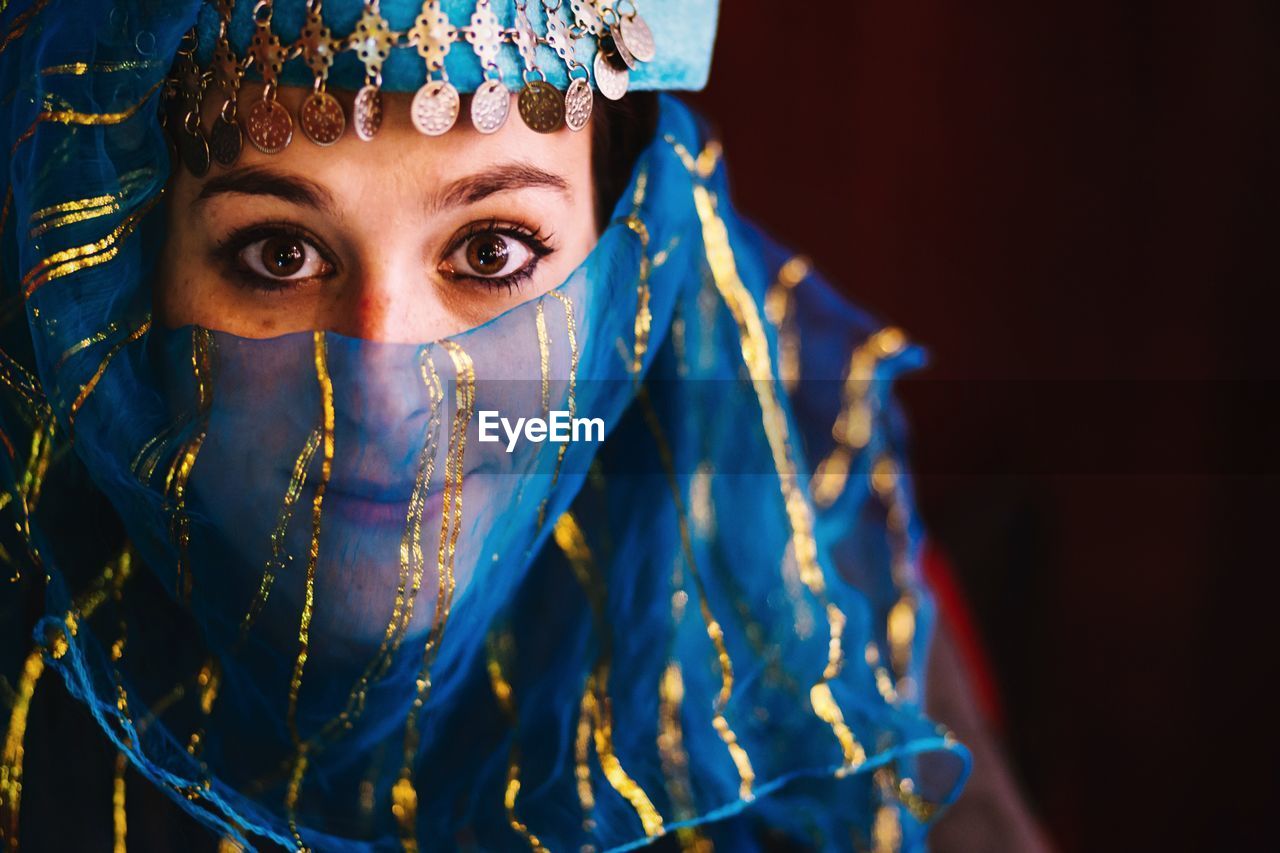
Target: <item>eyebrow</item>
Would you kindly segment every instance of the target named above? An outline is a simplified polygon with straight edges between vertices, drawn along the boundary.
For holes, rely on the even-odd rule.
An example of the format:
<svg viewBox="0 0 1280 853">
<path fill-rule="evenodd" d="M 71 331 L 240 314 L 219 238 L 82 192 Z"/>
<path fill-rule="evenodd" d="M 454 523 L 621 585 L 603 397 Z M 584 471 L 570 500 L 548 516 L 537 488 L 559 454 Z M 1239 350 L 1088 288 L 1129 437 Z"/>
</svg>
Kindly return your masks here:
<svg viewBox="0 0 1280 853">
<path fill-rule="evenodd" d="M 513 162 L 494 166 L 455 181 L 443 189 L 434 201 L 433 206 L 439 208 L 457 207 L 476 203 L 496 194 L 522 189 L 550 189 L 567 196 L 571 194 L 569 184 L 563 177 L 528 163 Z"/>
<path fill-rule="evenodd" d="M 322 185 L 303 177 L 287 174 L 265 166 L 249 166 L 218 175 L 206 181 L 196 200 L 203 201 L 222 194 L 235 194 L 272 196 L 293 204 L 331 210 L 334 206 L 334 195 Z"/>
<path fill-rule="evenodd" d="M 272 196 L 293 204 L 331 211 L 335 206 L 334 196 L 327 188 L 307 178 L 289 174 L 264 166 L 248 166 L 210 178 L 201 189 L 196 201 L 203 201 L 225 194 Z M 474 204 L 496 194 L 523 189 L 550 189 L 565 195 L 571 195 L 570 185 L 563 177 L 528 163 L 517 162 L 497 165 L 452 182 L 434 197 L 431 206 L 438 209 Z"/>
</svg>

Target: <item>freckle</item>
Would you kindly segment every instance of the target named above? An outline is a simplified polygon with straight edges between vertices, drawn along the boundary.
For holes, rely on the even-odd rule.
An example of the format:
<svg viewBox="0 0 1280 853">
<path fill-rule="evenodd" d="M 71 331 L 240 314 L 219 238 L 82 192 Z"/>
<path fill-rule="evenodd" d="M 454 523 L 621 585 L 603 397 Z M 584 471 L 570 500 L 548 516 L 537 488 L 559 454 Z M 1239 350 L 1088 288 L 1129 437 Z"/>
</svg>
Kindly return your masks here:
<svg viewBox="0 0 1280 853">
<path fill-rule="evenodd" d="M 265 332 L 273 332 L 277 327 L 277 322 L 273 319 L 266 319 L 261 322 L 261 330 Z"/>
</svg>

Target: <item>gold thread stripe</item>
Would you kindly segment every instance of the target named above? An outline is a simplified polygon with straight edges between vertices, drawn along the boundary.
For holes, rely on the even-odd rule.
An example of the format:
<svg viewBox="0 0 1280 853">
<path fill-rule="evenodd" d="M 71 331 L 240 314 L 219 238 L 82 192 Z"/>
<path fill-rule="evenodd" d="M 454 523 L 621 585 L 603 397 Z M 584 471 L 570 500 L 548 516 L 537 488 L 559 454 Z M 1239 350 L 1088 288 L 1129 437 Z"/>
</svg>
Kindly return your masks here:
<svg viewBox="0 0 1280 853">
<path fill-rule="evenodd" d="M 125 60 L 116 62 L 104 62 L 94 63 L 76 62 L 46 67 L 39 72 L 43 76 L 58 76 L 63 75 L 82 76 L 91 70 L 95 73 L 114 73 L 122 71 L 158 67 L 160 63 L 155 60 Z"/>
<path fill-rule="evenodd" d="M 313 332 L 314 365 L 321 396 L 323 426 L 321 471 L 312 506 L 312 531 L 305 578 L 303 607 L 300 618 L 298 640 L 299 648 L 289 687 L 286 722 L 297 751 L 293 772 L 286 790 L 286 810 L 291 831 L 300 848 L 305 848 L 296 822 L 296 807 L 307 762 L 307 752 L 297 726 L 298 699 L 309 651 L 310 627 L 313 613 L 323 502 L 331 475 L 334 456 L 334 439 L 335 419 L 333 386 L 327 363 L 327 345 L 324 331 Z"/>
<path fill-rule="evenodd" d="M 68 360 L 89 347 L 106 341 L 121 329 L 119 322 L 113 321 L 106 326 L 103 330 L 81 340 L 64 351 L 55 365 L 55 372 L 59 372 Z"/>
<path fill-rule="evenodd" d="M 740 778 L 739 797 L 747 801 L 753 800 L 754 770 L 748 754 L 737 738 L 723 712 L 731 697 L 734 683 L 734 667 L 724 640 L 723 629 L 711 609 L 705 584 L 696 561 L 688 521 L 688 516 L 676 477 L 673 456 L 660 421 L 648 395 L 647 386 L 641 385 L 638 390 L 637 398 L 647 426 L 654 439 L 675 508 L 683 555 L 692 577 L 705 630 L 715 649 L 721 673 L 721 687 L 713 706 L 713 725 L 728 751 Z"/>
<path fill-rule="evenodd" d="M 809 275 L 811 268 L 807 258 L 797 255 L 785 262 L 779 270 L 774 282 L 765 293 L 764 307 L 765 318 L 777 329 L 779 362 L 778 372 L 784 388 L 789 392 L 794 391 L 800 381 L 800 336 L 794 317 L 794 289 Z"/>
<path fill-rule="evenodd" d="M 41 11 L 47 4 L 49 0 L 37 0 L 32 7 L 16 16 L 11 23 L 10 30 L 0 44 L 0 55 L 6 50 L 13 40 L 22 35 L 33 17 Z"/>
<path fill-rule="evenodd" d="M 440 343 L 449 355 L 454 367 L 457 386 L 457 403 L 452 422 L 444 475 L 440 538 L 437 556 L 438 585 L 434 620 L 423 648 L 423 660 L 416 683 L 417 691 L 406 718 L 401 773 L 392 790 L 392 811 L 400 830 L 402 848 L 408 853 L 417 852 L 416 825 L 418 795 L 413 780 L 413 763 L 419 742 L 417 719 L 429 695 L 431 687 L 430 671 L 446 628 L 455 589 L 454 566 L 457 539 L 462 525 L 462 496 L 467 431 L 475 410 L 476 375 L 472 359 L 460 345 L 449 339 Z"/>
<path fill-rule="evenodd" d="M 906 698 L 914 695 L 914 685 L 909 673 L 912 656 L 912 644 L 915 638 L 917 602 L 911 588 L 915 573 L 910 551 L 909 530 L 909 502 L 903 491 L 899 466 L 891 454 L 885 453 L 877 459 L 872 468 L 871 487 L 886 508 L 888 533 L 891 547 L 891 576 L 900 597 L 889 611 L 886 627 L 886 635 L 889 645 L 891 665 L 897 678 L 896 695 Z"/>
<path fill-rule="evenodd" d="M 513 639 L 510 633 L 505 631 L 496 636 L 492 634 L 486 639 L 487 653 L 487 670 L 493 695 L 501 711 L 512 727 L 512 743 L 509 750 L 507 779 L 504 794 L 504 806 L 510 828 L 528 844 L 529 848 L 537 853 L 545 853 L 546 849 L 540 840 L 516 814 L 516 803 L 521 786 L 520 773 L 520 750 L 514 734 L 518 723 L 518 718 L 513 699 L 513 689 L 503 672 L 503 659 L 510 656 Z"/>
<path fill-rule="evenodd" d="M 595 806 L 594 792 L 591 779 L 591 770 L 589 762 L 592 733 L 592 726 L 588 704 L 586 700 L 588 694 L 584 691 L 579 707 L 575 741 L 575 775 L 577 792 L 581 809 L 583 813 L 583 831 L 589 834 L 594 831 L 595 822 L 592 816 Z"/>
<path fill-rule="evenodd" d="M 637 292 L 637 306 L 634 327 L 634 353 L 632 365 L 632 374 L 638 379 L 648 347 L 648 343 L 651 331 L 652 317 L 650 306 L 650 279 L 651 262 L 648 256 L 650 237 L 647 227 L 637 216 L 630 216 L 626 222 L 628 228 L 638 236 L 641 244 L 641 254 Z"/>
<path fill-rule="evenodd" d="M 866 753 L 844 720 L 842 712 L 829 687 L 829 682 L 839 674 L 843 664 L 842 636 L 846 618 L 837 606 L 827 601 L 824 576 L 818 562 L 811 510 L 798 485 L 795 464 L 791 454 L 786 416 L 778 400 L 767 337 L 758 308 L 751 294 L 739 277 L 727 228 L 716 212 L 714 199 L 705 186 L 696 183 L 693 187 L 695 207 L 701 221 L 707 261 L 716 287 L 738 326 L 742 353 L 761 408 L 762 424 L 772 453 L 791 533 L 792 546 L 802 582 L 822 605 L 828 618 L 830 635 L 827 666 L 810 691 L 811 704 L 816 715 L 831 727 L 844 755 L 844 773 L 865 762 Z"/>
<path fill-rule="evenodd" d="M 126 753 L 118 751 L 114 763 L 112 803 L 113 807 L 113 853 L 127 853 L 126 778 L 125 774 L 128 764 Z"/>
<path fill-rule="evenodd" d="M 121 111 L 101 113 L 91 113 L 70 109 L 47 109 L 38 114 L 29 127 L 17 137 L 11 149 L 11 156 L 15 153 L 22 143 L 31 138 L 40 124 L 45 122 L 80 126 L 105 126 L 123 123 L 133 117 L 160 88 L 165 81 L 161 80 L 152 85 L 138 102 Z"/>
<path fill-rule="evenodd" d="M 153 168 L 145 167 L 125 173 L 119 177 L 122 192 L 118 194 L 106 194 L 80 199 L 73 199 L 45 207 L 33 212 L 29 218 L 29 225 L 34 225 L 51 216 L 105 205 L 118 200 L 127 193 L 128 189 L 146 179 L 155 172 Z"/>
<path fill-rule="evenodd" d="M 150 330 L 151 324 L 149 315 L 129 336 L 112 347 L 106 354 L 91 378 L 82 387 L 76 399 L 72 402 L 68 416 L 69 428 L 73 430 L 78 413 L 97 386 L 112 361 L 123 347 L 140 339 Z"/>
<path fill-rule="evenodd" d="M 664 833 L 664 820 L 643 788 L 626 772 L 615 752 L 612 737 L 611 701 L 608 695 L 608 676 L 611 663 L 611 633 L 604 614 L 606 593 L 601 579 L 595 568 L 594 557 L 575 516 L 570 512 L 565 512 L 558 518 L 554 531 L 555 541 L 568 560 L 575 576 L 586 592 L 601 645 L 600 655 L 593 672 L 588 676 L 581 703 L 582 710 L 591 722 L 596 753 L 607 781 L 635 810 L 648 837 Z M 578 792 L 581 800 L 581 780 Z"/>
<path fill-rule="evenodd" d="M 541 380 L 541 409 L 544 418 L 549 417 L 550 403 L 550 363 L 549 340 L 545 314 L 545 297 L 539 299 L 536 305 L 535 318 L 535 325 L 538 342 Z"/>
<path fill-rule="evenodd" d="M 313 743 L 349 726 L 363 714 L 367 691 L 371 683 L 382 678 L 389 669 L 409 630 L 425 570 L 425 562 L 421 546 L 421 525 L 427 492 L 435 470 L 443 389 L 429 351 L 426 347 L 419 349 L 419 370 L 431 403 L 431 413 L 415 469 L 415 481 L 408 506 L 400 546 L 399 576 L 392 612 L 379 647 L 353 686 L 344 709 L 324 726 L 313 739 Z"/>
<path fill-rule="evenodd" d="M 30 706 L 35 689 L 45 667 L 42 649 L 37 648 L 26 657 L 16 690 L 16 698 L 10 714 L 3 751 L 0 755 L 0 825 L 9 850 L 18 851 L 18 833 L 21 802 L 25 736 Z"/>
<path fill-rule="evenodd" d="M 196 429 L 175 458 L 165 481 L 167 500 L 171 513 L 171 534 L 178 550 L 178 576 L 174 592 L 182 602 L 190 601 L 193 581 L 189 560 L 190 519 L 186 512 L 186 491 L 188 481 L 207 434 L 209 413 L 212 403 L 212 350 L 215 342 L 212 333 L 205 329 L 195 328 L 193 332 L 191 361 L 197 388 L 198 419 Z"/>
<path fill-rule="evenodd" d="M 89 220 L 120 211 L 120 202 L 126 199 L 154 176 L 154 169 L 142 168 L 120 176 L 120 193 L 96 196 L 84 199 L 72 200 L 47 207 L 33 213 L 29 221 L 30 226 L 29 237 L 35 238 L 49 231 L 78 222 Z"/>
<path fill-rule="evenodd" d="M 696 818 L 696 809 L 693 799 L 688 756 L 684 746 L 681 719 L 681 708 L 684 698 L 684 687 L 682 673 L 678 662 L 672 660 L 664 671 L 659 690 L 659 724 L 658 745 L 668 792 L 676 812 L 677 820 L 682 822 Z M 712 853 L 714 847 L 697 826 L 683 826 L 676 831 L 682 849 L 691 853 Z"/>
<path fill-rule="evenodd" d="M 639 817 L 645 834 L 651 838 L 665 833 L 663 818 L 641 786 L 626 772 L 615 752 L 612 735 L 611 701 L 607 695 L 607 686 L 603 683 L 608 673 L 598 672 L 588 677 L 584 700 L 593 721 L 594 743 L 597 755 L 606 778 L 612 787 L 629 802 Z"/>
<path fill-rule="evenodd" d="M 897 327 L 886 327 L 871 335 L 851 353 L 842 388 L 842 405 L 831 431 L 836 443 L 828 455 L 821 460 L 815 469 L 810 489 L 816 503 L 822 507 L 830 507 L 845 490 L 855 454 L 867 446 L 871 438 L 874 414 L 869 397 L 876 367 L 879 362 L 900 352 L 906 345 L 906 336 Z"/>
<path fill-rule="evenodd" d="M 566 401 L 566 407 L 571 421 L 576 415 L 576 385 L 580 356 L 577 338 L 577 326 L 573 302 L 569 296 L 557 290 L 549 291 L 551 296 L 561 302 L 565 313 L 566 335 L 570 353 L 570 360 Z M 552 487 L 557 483 L 568 448 L 568 443 L 561 443 L 558 448 L 556 461 L 551 482 Z M 539 508 L 537 525 L 540 529 L 546 521 L 546 511 L 550 498 L 549 494 L 543 500 Z M 549 409 L 549 402 L 543 406 Z"/>
<path fill-rule="evenodd" d="M 100 240 L 54 253 L 40 262 L 24 276 L 22 284 L 24 295 L 29 298 L 38 288 L 47 282 L 81 270 L 105 263 L 117 256 L 122 240 L 130 235 L 144 216 L 151 210 L 163 195 L 162 189 L 126 218 L 111 232 Z"/>
<path fill-rule="evenodd" d="M 243 644 L 268 599 L 278 572 L 284 568 L 288 558 L 284 548 L 284 538 L 296 504 L 306 484 L 309 468 L 322 440 L 322 427 L 312 431 L 295 461 L 282 503 L 276 525 L 271 534 L 272 556 L 268 559 L 257 592 L 241 621 L 239 642 Z"/>
</svg>

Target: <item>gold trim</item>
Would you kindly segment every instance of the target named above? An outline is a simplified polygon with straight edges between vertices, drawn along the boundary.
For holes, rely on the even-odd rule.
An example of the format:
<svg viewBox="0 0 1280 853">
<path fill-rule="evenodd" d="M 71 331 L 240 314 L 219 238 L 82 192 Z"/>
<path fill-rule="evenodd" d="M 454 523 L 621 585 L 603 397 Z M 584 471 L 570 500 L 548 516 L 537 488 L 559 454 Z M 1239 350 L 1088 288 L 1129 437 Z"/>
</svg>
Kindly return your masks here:
<svg viewBox="0 0 1280 853">
<path fill-rule="evenodd" d="M 334 439 L 335 419 L 333 386 L 327 363 L 327 345 L 324 331 L 313 332 L 313 340 L 315 371 L 321 394 L 323 432 L 321 473 L 312 505 L 312 531 L 305 577 L 303 606 L 300 619 L 298 636 L 299 648 L 289 688 L 286 722 L 296 750 L 296 756 L 292 773 L 286 790 L 285 805 L 290 830 L 300 848 L 306 849 L 297 825 L 296 808 L 307 765 L 307 746 L 302 740 L 297 725 L 297 708 L 302 679 L 309 652 L 310 628 L 313 613 L 323 502 L 331 475 L 334 456 Z"/>
<path fill-rule="evenodd" d="M 80 410 L 96 388 L 110 364 L 122 348 L 138 340 L 146 334 L 151 328 L 151 321 L 149 315 L 130 335 L 116 344 L 108 351 L 90 379 L 82 386 L 75 400 L 71 404 L 68 415 L 68 421 L 69 431 L 73 432 L 76 419 Z"/>
<path fill-rule="evenodd" d="M 163 195 L 163 188 L 100 240 L 54 253 L 41 261 L 22 278 L 23 295 L 28 298 L 43 284 L 86 268 L 96 266 L 109 261 L 117 255 L 123 240 L 131 234 L 144 216 L 151 210 Z"/>
<path fill-rule="evenodd" d="M 3 751 L 0 755 L 0 840 L 6 841 L 7 850 L 17 851 L 24 754 L 24 742 L 31 701 L 38 682 L 44 671 L 45 666 L 42 649 L 36 648 L 25 660 L 16 690 L 16 698 L 10 714 Z"/>
<path fill-rule="evenodd" d="M 11 150 L 11 157 L 22 144 L 33 136 L 39 124 L 46 122 L 68 125 L 87 126 L 106 126 L 120 124 L 132 118 L 162 86 L 165 81 L 161 80 L 151 86 L 138 102 L 121 111 L 101 113 L 91 113 L 70 109 L 47 109 L 38 114 L 29 127 L 16 138 Z"/>
<path fill-rule="evenodd" d="M 818 561 L 811 509 L 800 488 L 790 446 L 787 420 L 778 398 L 767 336 L 755 300 L 739 276 L 726 225 L 716 212 L 714 196 L 701 183 L 693 185 L 695 207 L 702 224 L 703 241 L 714 284 L 738 326 L 743 359 L 753 383 L 761 409 L 763 427 L 771 449 L 787 516 L 792 531 L 791 540 L 801 580 L 826 611 L 830 632 L 828 662 L 818 681 L 810 690 L 810 700 L 815 714 L 832 728 L 844 756 L 844 772 L 850 772 L 865 761 L 865 751 L 855 738 L 830 690 L 829 682 L 838 675 L 843 665 L 842 637 L 845 621 L 844 613 L 826 598 L 825 580 Z"/>
</svg>

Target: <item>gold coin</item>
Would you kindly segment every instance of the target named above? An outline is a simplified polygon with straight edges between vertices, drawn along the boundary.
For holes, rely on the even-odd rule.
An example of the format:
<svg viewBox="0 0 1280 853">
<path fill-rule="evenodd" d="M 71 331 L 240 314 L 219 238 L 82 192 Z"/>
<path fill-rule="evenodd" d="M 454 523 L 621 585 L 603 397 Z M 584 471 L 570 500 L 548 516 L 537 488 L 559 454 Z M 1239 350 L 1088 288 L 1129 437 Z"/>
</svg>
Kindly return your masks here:
<svg viewBox="0 0 1280 853">
<path fill-rule="evenodd" d="M 527 126 L 538 133 L 553 133 L 561 128 L 565 121 L 565 102 L 563 94 L 555 87 L 543 80 L 532 80 L 522 90 L 518 99 L 518 108 L 521 116 Z"/>
<path fill-rule="evenodd" d="M 353 108 L 353 123 L 357 136 L 364 141 L 371 141 L 380 129 L 383 118 L 383 110 L 381 93 L 379 88 L 373 85 L 366 85 L 357 92 Z"/>
<path fill-rule="evenodd" d="M 340 139 L 345 129 L 346 117 L 341 105 L 338 100 L 326 91 L 318 91 L 312 93 L 303 103 L 300 109 L 300 124 L 305 135 L 317 145 L 326 146 L 332 145 Z"/>
<path fill-rule="evenodd" d="M 583 78 L 574 78 L 565 94 L 565 122 L 572 131 L 580 131 L 586 127 L 592 114 L 594 102 L 594 93 L 588 81 Z"/>
<path fill-rule="evenodd" d="M 291 142 L 293 133 L 293 122 L 288 110 L 276 100 L 258 99 L 250 109 L 246 121 L 246 133 L 253 145 L 262 152 L 268 154 L 275 154 L 285 149 Z"/>
</svg>

